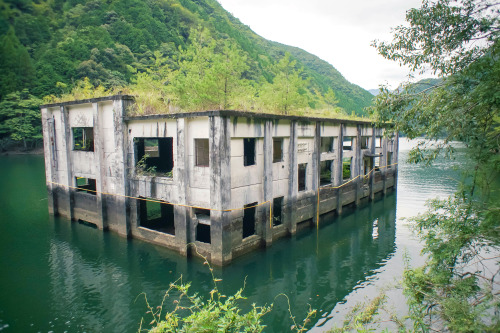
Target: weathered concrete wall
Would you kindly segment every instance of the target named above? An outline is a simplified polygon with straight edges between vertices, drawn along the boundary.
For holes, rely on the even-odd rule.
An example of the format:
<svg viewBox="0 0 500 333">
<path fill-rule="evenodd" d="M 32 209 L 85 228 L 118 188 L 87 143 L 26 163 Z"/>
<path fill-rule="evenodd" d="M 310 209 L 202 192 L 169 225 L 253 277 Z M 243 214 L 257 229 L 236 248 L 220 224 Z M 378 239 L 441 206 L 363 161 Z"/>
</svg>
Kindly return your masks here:
<svg viewBox="0 0 500 333">
<path fill-rule="evenodd" d="M 82 220 L 96 224 L 100 229 L 110 229 L 126 237 L 131 236 L 171 248 L 186 255 L 199 253 L 219 265 L 227 264 L 236 257 L 262 246 L 272 246 L 273 241 L 318 223 L 318 216 L 334 210 L 341 215 L 343 205 L 358 204 L 365 198 L 373 199 L 374 195 L 396 185 L 397 167 L 388 165 L 397 163 L 398 155 L 397 134 L 394 138 L 384 137 L 384 129 L 374 128 L 368 123 L 271 116 L 259 116 L 229 111 L 179 115 L 125 118 L 126 111 L 132 100 L 127 97 L 114 96 L 109 98 L 44 106 L 42 112 L 46 173 L 50 213 L 63 215 L 73 220 Z M 160 173 L 138 174 L 135 166 L 139 158 L 135 140 L 143 138 L 171 138 L 173 163 L 172 176 Z M 173 204 L 173 234 L 141 226 L 139 197 Z M 73 149 L 73 127 L 94 127 L 94 151 L 81 151 Z M 208 140 L 209 154 L 209 165 L 196 165 L 196 151 L 195 142 L 198 138 Z M 244 205 L 256 203 L 253 233 L 243 236 Z M 96 195 L 76 191 L 76 177 L 96 179 Z M 255 139 L 255 164 L 245 166 L 244 139 Z M 275 225 L 272 207 L 274 198 L 283 197 L 281 225 Z M 325 161 L 331 161 L 331 177 L 320 182 L 321 164 Z M 342 175 L 342 158 L 351 158 L 351 176 L 346 180 Z M 299 165 L 306 165 L 305 188 L 299 189 Z M 209 240 L 198 241 L 198 226 L 201 222 L 206 226 L 200 230 L 208 230 Z M 197 216 L 198 208 L 211 209 L 208 219 Z M 282 155 L 275 162 L 274 141 L 281 147 Z M 344 137 L 350 137 L 351 149 L 343 149 Z M 378 168 L 367 174 L 375 159 L 379 160 Z M 322 146 L 322 138 L 331 143 L 331 147 Z"/>
</svg>

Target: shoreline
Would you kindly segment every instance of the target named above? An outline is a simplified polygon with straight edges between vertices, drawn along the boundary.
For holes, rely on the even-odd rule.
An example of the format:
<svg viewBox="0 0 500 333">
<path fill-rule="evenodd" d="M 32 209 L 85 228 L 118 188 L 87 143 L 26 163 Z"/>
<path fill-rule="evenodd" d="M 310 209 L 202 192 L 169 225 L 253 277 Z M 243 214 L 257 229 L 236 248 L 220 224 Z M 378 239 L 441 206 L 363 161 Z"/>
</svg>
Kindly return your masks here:
<svg viewBox="0 0 500 333">
<path fill-rule="evenodd" d="M 27 151 L 21 150 L 8 150 L 0 152 L 0 156 L 17 155 L 43 155 L 44 153 L 43 147 L 42 147 Z"/>
</svg>

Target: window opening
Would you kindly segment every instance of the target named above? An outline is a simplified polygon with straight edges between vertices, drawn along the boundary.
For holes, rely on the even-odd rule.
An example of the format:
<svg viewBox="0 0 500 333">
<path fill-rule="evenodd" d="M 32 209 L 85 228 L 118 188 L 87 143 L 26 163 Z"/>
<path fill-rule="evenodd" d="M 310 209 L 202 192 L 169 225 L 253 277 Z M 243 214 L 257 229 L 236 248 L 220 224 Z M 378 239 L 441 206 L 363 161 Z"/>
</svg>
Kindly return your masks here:
<svg viewBox="0 0 500 333">
<path fill-rule="evenodd" d="M 282 224 L 282 211 L 283 201 L 284 197 L 282 196 L 273 199 L 273 226 L 277 226 Z"/>
<path fill-rule="evenodd" d="M 88 178 L 80 177 L 75 177 L 77 190 L 79 192 L 85 192 L 92 195 L 96 195 L 96 181 L 97 180 Z"/>
<path fill-rule="evenodd" d="M 196 241 L 211 244 L 210 221 L 210 210 L 206 209 L 201 209 L 195 208 L 194 212 L 198 221 L 196 229 Z"/>
<path fill-rule="evenodd" d="M 381 148 L 382 146 L 382 137 L 378 136 L 375 139 L 375 148 Z"/>
<path fill-rule="evenodd" d="M 351 169 L 352 159 L 351 157 L 347 157 L 342 159 L 342 172 L 343 180 L 347 180 L 351 178 Z"/>
<path fill-rule="evenodd" d="M 165 138 L 134 138 L 137 159 L 136 162 L 136 174 L 143 175 L 153 174 L 168 177 L 172 177 L 172 172 L 174 164 L 173 147 L 173 138 L 169 137 Z"/>
<path fill-rule="evenodd" d="M 197 166 L 204 167 L 208 167 L 209 165 L 209 139 L 194 139 L 195 143 L 195 165 Z"/>
<path fill-rule="evenodd" d="M 73 149 L 81 151 L 94 151 L 94 140 L 93 127 L 72 127 L 73 137 Z"/>
<path fill-rule="evenodd" d="M 307 163 L 303 163 L 305 164 L 299 164 L 298 169 L 298 191 L 302 191 L 306 190 L 306 177 Z"/>
<path fill-rule="evenodd" d="M 321 137 L 321 141 L 320 146 L 321 144 L 321 150 L 320 148 L 321 153 L 326 153 L 335 151 L 334 150 L 334 137 Z"/>
<path fill-rule="evenodd" d="M 373 158 L 371 157 L 365 157 L 363 158 L 364 168 L 364 175 L 367 175 L 373 168 Z"/>
<path fill-rule="evenodd" d="M 349 136 L 345 136 L 344 138 L 343 136 L 343 150 L 348 150 L 348 151 L 352 150 L 353 144 L 353 137 Z"/>
<path fill-rule="evenodd" d="M 331 184 L 332 180 L 332 160 L 326 160 L 320 162 L 320 186 L 324 185 Z"/>
<path fill-rule="evenodd" d="M 150 201 L 143 200 L 139 200 L 140 216 L 140 226 L 157 231 L 173 235 L 175 235 L 174 212 L 174 207 L 167 203 L 154 202 Z M 159 199 L 151 199 L 156 201 Z"/>
<path fill-rule="evenodd" d="M 251 236 L 255 234 L 255 215 L 257 202 L 256 202 L 249 204 L 245 205 L 243 220 L 243 238 L 245 238 Z"/>
<path fill-rule="evenodd" d="M 255 138 L 245 138 L 244 140 L 243 138 L 244 144 L 244 166 L 248 166 L 256 164 L 255 163 Z"/>
<path fill-rule="evenodd" d="M 361 139 L 361 149 L 368 149 L 369 147 L 369 137 L 367 136 L 362 136 Z"/>
<path fill-rule="evenodd" d="M 273 163 L 279 162 L 283 161 L 283 139 L 281 138 L 273 138 Z"/>
<path fill-rule="evenodd" d="M 394 153 L 390 152 L 387 152 L 387 168 L 391 168 L 392 166 L 391 167 L 392 161 L 392 154 Z"/>
<path fill-rule="evenodd" d="M 373 162 L 375 171 L 379 171 L 380 169 L 380 157 L 374 157 Z"/>
</svg>

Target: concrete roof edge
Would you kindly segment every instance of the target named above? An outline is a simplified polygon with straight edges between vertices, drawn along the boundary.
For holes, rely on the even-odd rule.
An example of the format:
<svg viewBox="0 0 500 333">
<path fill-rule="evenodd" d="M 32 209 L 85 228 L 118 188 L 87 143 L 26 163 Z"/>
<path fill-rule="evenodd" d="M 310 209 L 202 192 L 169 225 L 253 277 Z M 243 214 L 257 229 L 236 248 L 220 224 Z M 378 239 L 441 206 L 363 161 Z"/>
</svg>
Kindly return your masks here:
<svg viewBox="0 0 500 333">
<path fill-rule="evenodd" d="M 275 119 L 280 120 L 282 119 L 309 122 L 314 121 L 318 121 L 334 123 L 347 123 L 365 125 L 373 125 L 375 122 L 371 120 L 355 120 L 339 118 L 309 117 L 305 116 L 283 115 L 255 112 L 231 110 L 214 110 L 210 111 L 186 112 L 179 113 L 163 114 L 136 116 L 128 116 L 124 117 L 125 121 L 140 120 L 174 119 L 181 118 L 196 117 L 223 116 L 240 117 L 262 119 Z M 390 124 L 383 124 L 386 126 L 390 126 Z"/>
<path fill-rule="evenodd" d="M 78 100 L 62 102 L 58 103 L 53 103 L 40 105 L 40 108 L 47 108 L 51 107 L 64 106 L 77 105 L 82 104 L 95 103 L 112 100 L 134 100 L 134 97 L 130 95 L 123 95 L 117 94 L 119 95 L 115 95 L 95 98 Z"/>
</svg>

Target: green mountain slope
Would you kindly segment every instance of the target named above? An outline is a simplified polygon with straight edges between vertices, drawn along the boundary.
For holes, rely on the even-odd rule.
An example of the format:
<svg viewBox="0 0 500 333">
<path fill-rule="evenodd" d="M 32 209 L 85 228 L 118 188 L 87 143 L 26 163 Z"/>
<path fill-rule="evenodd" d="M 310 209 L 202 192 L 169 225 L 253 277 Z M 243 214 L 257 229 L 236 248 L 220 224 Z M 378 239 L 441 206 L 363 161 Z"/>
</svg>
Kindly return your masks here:
<svg viewBox="0 0 500 333">
<path fill-rule="evenodd" d="M 174 67 L 181 48 L 185 49 L 191 42 L 190 35 L 194 29 L 209 31 L 212 39 L 226 40 L 237 45 L 244 53 L 247 67 L 243 74 L 246 79 L 259 84 L 273 81 L 276 75 L 275 66 L 288 52 L 295 61 L 295 68 L 302 69 L 301 74 L 307 80 L 307 89 L 321 99 L 332 89 L 340 107 L 350 114 L 353 110 L 357 115 L 364 115 L 363 108 L 370 105 L 372 97 L 370 93 L 344 79 L 340 73 L 328 63 L 300 49 L 265 40 L 222 8 L 217 0 L 39 0 L 0 0 L 0 68 L 2 75 L 0 82 L 0 99 L 12 92 L 27 89 L 35 96 L 58 95 L 69 92 L 78 81 L 88 78 L 94 86 L 101 85 L 105 87 L 126 86 L 135 80 L 136 75 L 155 66 L 155 59 L 158 54 L 168 59 L 167 65 Z M 318 98 L 309 100 L 309 107 L 314 109 Z"/>
</svg>

